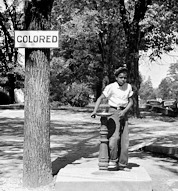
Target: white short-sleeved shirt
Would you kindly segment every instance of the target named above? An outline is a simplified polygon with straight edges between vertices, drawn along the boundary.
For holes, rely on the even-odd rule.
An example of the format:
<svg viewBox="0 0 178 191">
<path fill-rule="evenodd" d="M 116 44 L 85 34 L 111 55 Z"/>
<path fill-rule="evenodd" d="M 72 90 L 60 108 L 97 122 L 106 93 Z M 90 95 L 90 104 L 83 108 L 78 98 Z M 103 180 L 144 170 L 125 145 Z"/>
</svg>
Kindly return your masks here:
<svg viewBox="0 0 178 191">
<path fill-rule="evenodd" d="M 108 99 L 108 103 L 110 106 L 117 107 L 126 107 L 128 103 L 128 98 L 132 96 L 133 94 L 132 88 L 130 84 L 129 83 L 125 83 L 123 86 L 119 86 L 119 84 L 117 82 L 113 82 L 115 83 L 112 83 L 106 86 L 103 92 L 104 96 Z"/>
</svg>

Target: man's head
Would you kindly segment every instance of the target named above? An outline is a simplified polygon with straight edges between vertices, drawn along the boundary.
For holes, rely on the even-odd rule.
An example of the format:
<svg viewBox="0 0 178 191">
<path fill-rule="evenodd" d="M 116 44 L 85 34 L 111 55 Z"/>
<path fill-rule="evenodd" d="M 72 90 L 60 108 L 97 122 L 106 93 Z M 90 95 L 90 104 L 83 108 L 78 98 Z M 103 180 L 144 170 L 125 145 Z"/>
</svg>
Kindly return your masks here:
<svg viewBox="0 0 178 191">
<path fill-rule="evenodd" d="M 118 67 L 120 68 L 116 69 L 114 73 L 115 77 L 117 77 L 120 73 L 124 72 L 127 73 L 128 71 L 126 67 Z"/>
<path fill-rule="evenodd" d="M 126 67 L 118 67 L 120 68 L 116 69 L 114 73 L 117 81 L 120 86 L 124 85 L 126 83 L 127 79 L 127 75 L 128 71 Z"/>
</svg>

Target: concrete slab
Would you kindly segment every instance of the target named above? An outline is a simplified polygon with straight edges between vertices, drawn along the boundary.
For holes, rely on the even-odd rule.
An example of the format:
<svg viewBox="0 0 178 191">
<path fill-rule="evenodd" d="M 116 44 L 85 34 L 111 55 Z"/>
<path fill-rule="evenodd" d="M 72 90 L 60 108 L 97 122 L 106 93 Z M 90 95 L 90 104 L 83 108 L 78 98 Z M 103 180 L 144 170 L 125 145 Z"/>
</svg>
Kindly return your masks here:
<svg viewBox="0 0 178 191">
<path fill-rule="evenodd" d="M 89 158 L 89 159 L 83 158 L 80 160 L 78 160 L 73 163 L 68 165 L 64 168 L 60 170 L 56 178 L 55 191 L 109 191 L 152 191 L 152 187 L 151 183 L 152 181 L 146 170 L 133 162 L 130 163 L 130 171 L 102 171 L 98 169 L 98 159 L 94 158 L 94 159 Z"/>
</svg>

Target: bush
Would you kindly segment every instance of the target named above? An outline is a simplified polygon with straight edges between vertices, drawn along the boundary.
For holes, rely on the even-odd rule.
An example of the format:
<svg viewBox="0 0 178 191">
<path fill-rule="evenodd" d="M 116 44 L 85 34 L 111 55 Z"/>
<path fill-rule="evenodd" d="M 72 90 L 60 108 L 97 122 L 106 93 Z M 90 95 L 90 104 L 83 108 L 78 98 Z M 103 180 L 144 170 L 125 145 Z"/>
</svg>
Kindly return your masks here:
<svg viewBox="0 0 178 191">
<path fill-rule="evenodd" d="M 71 86 L 66 93 L 67 102 L 72 106 L 79 107 L 84 107 L 89 104 L 90 99 L 89 94 L 90 96 L 90 90 L 87 86 L 87 85 L 83 83 L 79 84 L 78 84 L 74 82 Z"/>
<path fill-rule="evenodd" d="M 53 108 L 57 108 L 63 105 L 61 102 L 57 101 L 54 101 L 50 102 L 50 107 Z"/>
<path fill-rule="evenodd" d="M 67 89 L 67 87 L 63 82 L 63 84 L 58 81 L 54 81 L 53 84 L 51 81 L 50 88 L 50 102 L 60 102 L 61 104 L 62 106 L 62 104 L 66 105 L 67 103 L 65 93 Z"/>
</svg>

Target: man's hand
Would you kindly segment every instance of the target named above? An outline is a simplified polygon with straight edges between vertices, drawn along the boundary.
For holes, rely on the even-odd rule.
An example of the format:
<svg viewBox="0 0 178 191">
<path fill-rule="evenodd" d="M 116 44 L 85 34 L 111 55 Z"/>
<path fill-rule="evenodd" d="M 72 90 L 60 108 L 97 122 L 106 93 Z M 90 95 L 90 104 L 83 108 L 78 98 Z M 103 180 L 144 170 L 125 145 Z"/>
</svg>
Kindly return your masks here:
<svg viewBox="0 0 178 191">
<path fill-rule="evenodd" d="M 96 112 L 92 112 L 91 117 L 94 118 L 96 117 Z"/>
<path fill-rule="evenodd" d="M 120 110 L 122 111 L 119 111 L 119 117 L 122 118 L 125 116 L 126 112 L 124 110 Z"/>
</svg>

